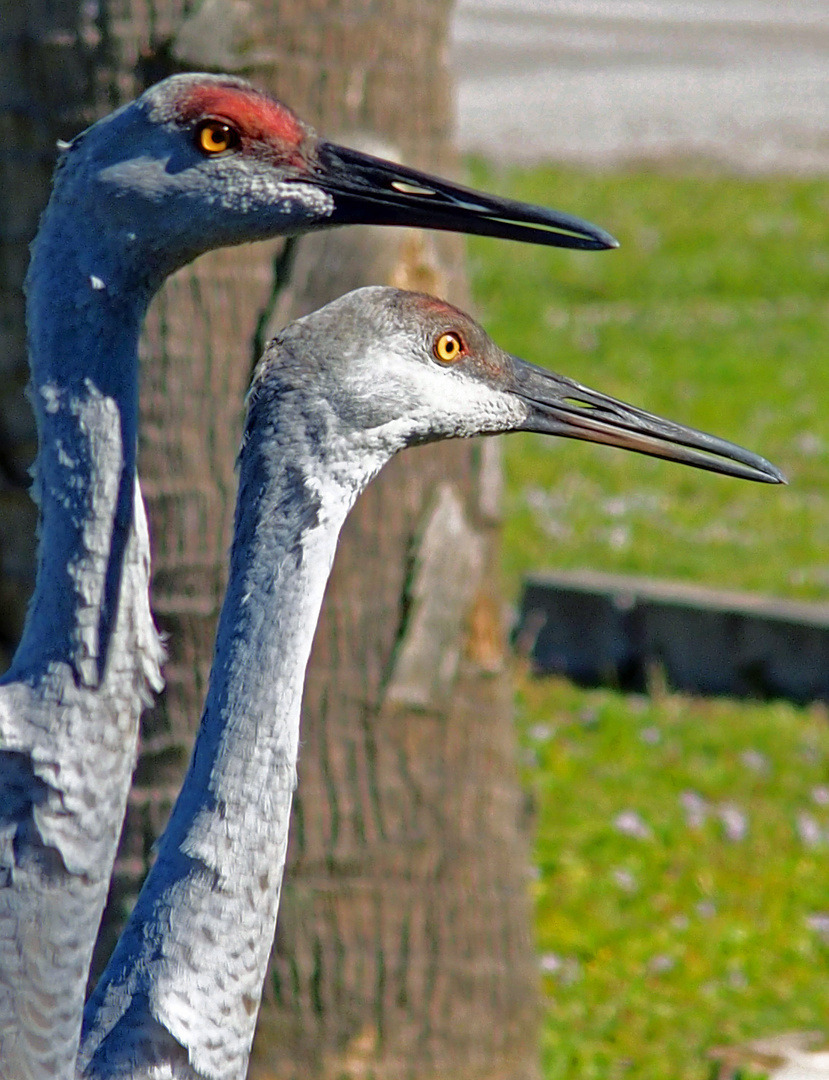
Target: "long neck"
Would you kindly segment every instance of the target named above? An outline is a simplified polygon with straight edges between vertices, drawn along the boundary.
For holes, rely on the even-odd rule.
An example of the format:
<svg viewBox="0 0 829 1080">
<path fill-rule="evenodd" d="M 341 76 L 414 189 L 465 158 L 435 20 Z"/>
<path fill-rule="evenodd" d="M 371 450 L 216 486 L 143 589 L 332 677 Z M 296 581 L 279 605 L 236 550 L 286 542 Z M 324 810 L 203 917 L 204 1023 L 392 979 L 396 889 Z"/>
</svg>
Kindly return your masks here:
<svg viewBox="0 0 829 1080">
<path fill-rule="evenodd" d="M 27 284 L 32 401 L 37 419 L 39 443 L 34 494 L 40 504 L 40 541 L 36 587 L 19 649 L 0 686 L 0 870 L 5 885 L 0 913 L 0 1074 L 64 1079 L 73 1073 L 80 1029 L 86 977 L 110 878 L 134 764 L 139 718 L 150 688 L 159 690 L 162 651 L 149 610 L 149 540 L 136 476 L 137 338 L 150 290 L 127 279 L 122 261 L 77 206 L 63 201 L 57 191 L 42 223 Z"/>
<path fill-rule="evenodd" d="M 82 1076 L 111 1076 L 140 1042 L 146 1057 L 172 1065 L 174 1076 L 193 1076 L 190 1071 L 175 1072 L 175 1053 L 183 1053 L 197 1075 L 228 1079 L 244 1077 L 275 925 L 296 772 L 301 698 L 307 660 L 340 529 L 357 493 L 379 464 L 332 468 L 308 449 L 320 439 L 302 439 L 293 416 L 268 417 L 268 424 L 252 422 L 242 454 L 236 525 L 228 590 L 220 621 L 208 695 L 189 771 L 153 868 L 113 958 L 86 1010 L 80 1062 Z M 279 433 L 288 431 L 291 446 L 280 445 Z"/>
<path fill-rule="evenodd" d="M 133 515 L 138 405 L 137 347 L 139 331 L 151 293 L 149 286 L 131 279 L 127 269 L 130 261 L 108 247 L 108 239 L 86 225 L 79 207 L 64 204 L 57 193 L 44 216 L 27 280 L 31 394 L 37 422 L 39 443 L 34 494 L 40 505 L 40 545 L 36 587 L 24 634 L 9 677 L 38 675 L 54 660 L 69 662 L 80 685 L 97 685 L 102 676 L 117 609 L 123 563 Z"/>
</svg>

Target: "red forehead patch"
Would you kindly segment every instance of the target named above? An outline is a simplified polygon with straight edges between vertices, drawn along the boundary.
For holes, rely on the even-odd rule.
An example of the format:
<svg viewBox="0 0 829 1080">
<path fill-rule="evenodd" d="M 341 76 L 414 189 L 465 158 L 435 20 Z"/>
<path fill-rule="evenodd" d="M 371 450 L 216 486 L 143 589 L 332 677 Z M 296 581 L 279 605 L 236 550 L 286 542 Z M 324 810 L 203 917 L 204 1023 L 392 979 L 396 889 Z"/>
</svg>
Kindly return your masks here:
<svg viewBox="0 0 829 1080">
<path fill-rule="evenodd" d="M 228 120 L 244 135 L 256 140 L 277 141 L 297 148 L 305 139 L 307 132 L 300 120 L 285 106 L 253 90 L 217 84 L 207 84 L 195 87 L 179 102 L 179 113 L 185 121 L 192 121 L 204 116 L 214 116 Z"/>
<path fill-rule="evenodd" d="M 401 293 L 405 304 L 411 304 L 420 318 L 432 321 L 435 329 L 456 333 L 461 337 L 463 352 L 467 365 L 484 377 L 497 381 L 504 376 L 504 355 L 500 349 L 491 342 L 486 333 L 471 317 L 450 303 L 425 293 Z"/>
<path fill-rule="evenodd" d="M 414 294 L 413 298 L 419 309 L 426 315 L 443 316 L 454 320 L 459 318 L 465 323 L 469 323 L 469 317 L 457 308 L 445 301 L 424 293 L 425 294 Z"/>
</svg>

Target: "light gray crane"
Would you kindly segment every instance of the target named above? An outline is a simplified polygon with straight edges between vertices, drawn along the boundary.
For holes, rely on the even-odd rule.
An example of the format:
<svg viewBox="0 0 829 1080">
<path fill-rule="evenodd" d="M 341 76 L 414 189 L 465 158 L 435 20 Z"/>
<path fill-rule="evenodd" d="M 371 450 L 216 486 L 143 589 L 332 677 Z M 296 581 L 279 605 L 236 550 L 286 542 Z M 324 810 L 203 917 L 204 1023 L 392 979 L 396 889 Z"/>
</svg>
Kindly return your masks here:
<svg viewBox="0 0 829 1080">
<path fill-rule="evenodd" d="M 224 76 L 182 75 L 169 78 L 74 139 L 61 153 L 51 199 L 42 220 L 27 281 L 31 392 L 40 437 L 35 492 L 41 507 L 37 583 L 21 643 L 0 689 L 0 1076 L 10 1080 L 53 1080 L 73 1074 L 88 964 L 105 898 L 132 772 L 140 710 L 160 684 L 161 647 L 148 608 L 149 548 L 143 506 L 135 478 L 137 410 L 137 340 L 148 302 L 168 274 L 210 248 L 349 223 L 416 225 L 588 249 L 615 245 L 606 233 L 567 215 L 491 197 L 325 142 L 286 108 L 241 80 Z"/>
<path fill-rule="evenodd" d="M 722 440 L 656 417 L 505 353 L 467 315 L 433 297 L 372 286 L 351 293 L 287 327 L 269 346 L 254 376 L 239 464 L 239 487 L 228 585 L 218 630 L 208 694 L 189 770 L 150 873 L 120 942 L 86 1009 L 78 1075 L 90 1080 L 110 1078 L 243 1080 L 277 915 L 296 773 L 301 699 L 308 655 L 341 527 L 358 494 L 397 451 L 426 441 L 521 430 L 604 443 L 747 479 L 779 484 L 783 476 L 762 458 Z"/>
</svg>

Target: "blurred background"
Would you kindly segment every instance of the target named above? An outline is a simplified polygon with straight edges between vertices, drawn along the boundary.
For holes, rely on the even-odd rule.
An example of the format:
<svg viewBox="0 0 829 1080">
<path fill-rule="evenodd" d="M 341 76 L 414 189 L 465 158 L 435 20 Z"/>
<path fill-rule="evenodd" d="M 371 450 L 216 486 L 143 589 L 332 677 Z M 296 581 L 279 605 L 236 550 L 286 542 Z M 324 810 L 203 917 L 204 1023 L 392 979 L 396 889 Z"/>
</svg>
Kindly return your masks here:
<svg viewBox="0 0 829 1080">
<path fill-rule="evenodd" d="M 621 249 L 597 259 L 508 248 L 491 255 L 472 241 L 473 293 L 487 328 L 510 348 L 606 391 L 758 449 L 786 471 L 791 486 L 771 491 L 578 445 L 520 438 L 506 440 L 506 519 L 503 564 L 507 595 L 516 601 L 523 575 L 545 569 L 602 569 L 822 601 L 829 597 L 829 443 L 824 419 L 829 332 L 829 13 L 822 2 L 607 0 L 460 0 L 452 30 L 460 138 L 477 184 L 501 185 L 518 197 L 543 200 L 549 192 L 613 231 Z M 826 1030 L 829 945 L 829 735 L 825 705 L 704 699 L 676 695 L 655 676 L 647 696 L 578 690 L 564 680 L 519 675 L 524 778 L 535 804 L 536 931 L 545 995 L 544 1062 L 545 1076 L 703 1077 L 713 1068 L 707 1053 L 717 1046 L 791 1031 Z M 730 1062 L 765 1073 L 775 1059 L 737 1054 Z"/>
<path fill-rule="evenodd" d="M 710 1051 L 785 1032 L 829 1034 L 829 716 L 825 703 L 705 699 L 677 694 L 656 669 L 644 694 L 579 689 L 561 678 L 536 677 L 524 658 L 505 657 L 504 637 L 526 573 L 557 569 L 630 573 L 806 601 L 829 601 L 829 438 L 821 410 L 829 398 L 829 15 L 822 0 L 458 0 L 91 0 L 54 4 L 0 0 L 0 626 L 0 662 L 10 658 L 33 578 L 35 517 L 26 489 L 36 435 L 23 399 L 26 371 L 22 292 L 29 243 L 48 190 L 55 144 L 173 70 L 233 70 L 274 91 L 329 136 L 378 141 L 419 167 L 466 176 L 473 185 L 571 211 L 605 226 L 622 241 L 620 251 L 590 255 L 478 240 L 463 243 L 416 233 L 390 240 L 355 230 L 206 257 L 173 278 L 153 306 L 142 346 L 141 472 L 153 539 L 155 616 L 170 636 L 167 697 L 145 718 L 142 751 L 98 961 L 100 965 L 141 881 L 179 783 L 203 697 L 230 533 L 235 455 L 247 376 L 265 335 L 283 321 L 367 280 L 428 289 L 472 308 L 500 345 L 599 389 L 760 451 L 789 475 L 787 489 L 752 485 L 593 446 L 515 436 L 505 441 L 502 492 L 494 441 L 419 449 L 384 472 L 355 510 L 338 555 L 308 678 L 299 787 L 279 929 L 252 1076 L 464 1080 L 590 1078 L 701 1080 L 720 1068 Z M 434 518 L 433 494 L 449 485 L 463 502 L 466 526 L 483 544 L 473 603 L 435 654 L 457 658 L 451 689 L 421 706 L 385 698 L 405 639 L 419 539 Z M 760 1066 L 738 1053 L 723 1070 Z M 444 574 L 467 573 L 451 553 Z"/>
<path fill-rule="evenodd" d="M 829 154 L 824 120 L 829 99 L 829 19 L 822 0 L 793 0 L 783 5 L 770 0 L 458 0 L 452 24 L 453 66 L 457 84 L 458 130 L 461 147 L 496 159 L 532 163 L 547 159 L 611 167 L 640 158 L 704 157 L 740 171 L 825 172 Z"/>
</svg>

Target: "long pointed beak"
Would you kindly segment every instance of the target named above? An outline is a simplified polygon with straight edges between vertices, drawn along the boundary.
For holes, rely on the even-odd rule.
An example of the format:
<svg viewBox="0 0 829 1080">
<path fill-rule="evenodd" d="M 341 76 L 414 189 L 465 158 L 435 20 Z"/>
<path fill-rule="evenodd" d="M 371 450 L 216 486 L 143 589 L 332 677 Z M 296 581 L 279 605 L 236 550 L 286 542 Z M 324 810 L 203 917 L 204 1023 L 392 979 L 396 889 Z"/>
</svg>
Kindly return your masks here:
<svg viewBox="0 0 829 1080">
<path fill-rule="evenodd" d="M 535 366 L 515 357 L 510 357 L 513 367 L 512 392 L 524 402 L 528 410 L 527 419 L 518 429 L 605 444 L 743 479 L 774 484 L 787 483 L 784 475 L 765 459 L 737 445 L 709 434 L 666 420 L 586 387 L 565 377 Z"/>
<path fill-rule="evenodd" d="M 487 195 L 394 163 L 324 141 L 317 146 L 314 181 L 335 198 L 335 210 L 327 223 L 410 226 L 504 238 L 550 246 L 591 250 L 600 250 L 618 247 L 618 242 L 606 231 L 571 215 L 516 201 Z"/>
</svg>

